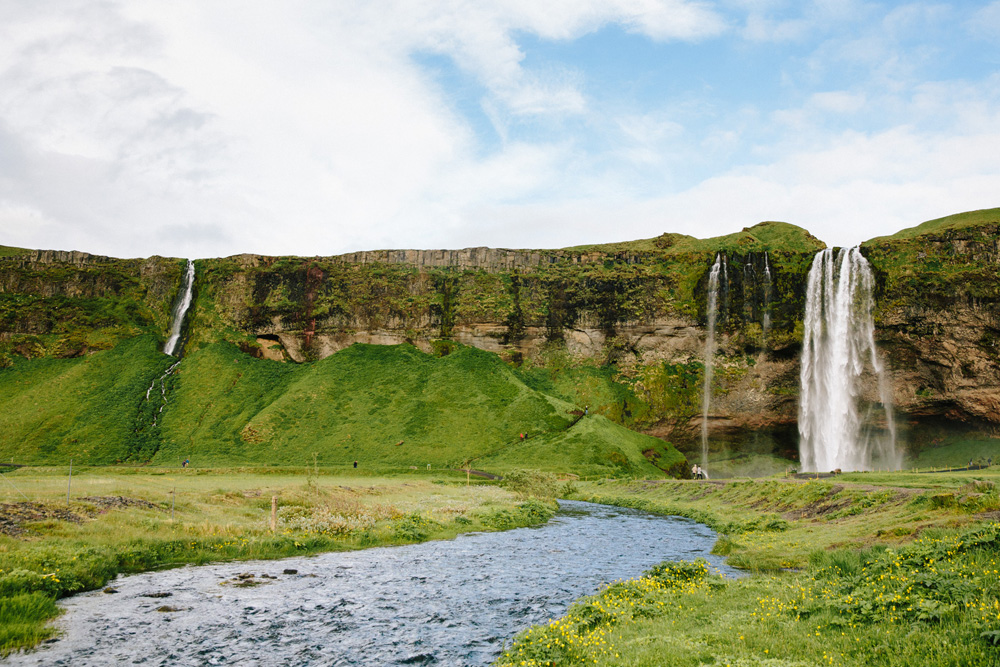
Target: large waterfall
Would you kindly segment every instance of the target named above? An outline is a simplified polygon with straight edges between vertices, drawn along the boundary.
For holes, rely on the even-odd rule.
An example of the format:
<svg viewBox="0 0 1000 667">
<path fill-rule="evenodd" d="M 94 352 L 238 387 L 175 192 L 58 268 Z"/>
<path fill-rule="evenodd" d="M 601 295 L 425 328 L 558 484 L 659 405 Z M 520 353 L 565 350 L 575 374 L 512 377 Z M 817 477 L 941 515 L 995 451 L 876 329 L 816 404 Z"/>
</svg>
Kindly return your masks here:
<svg viewBox="0 0 1000 667">
<path fill-rule="evenodd" d="M 816 256 L 808 275 L 801 374 L 801 388 L 799 412 L 800 455 L 802 471 L 869 470 L 873 468 L 898 469 L 901 461 L 895 442 L 895 428 L 890 391 L 874 341 L 872 274 L 870 265 L 857 248 L 843 249 L 835 256 L 832 249 L 825 249 Z M 880 401 L 865 412 L 869 418 L 882 414 L 885 421 L 876 428 L 860 414 L 861 394 L 865 386 L 878 391 Z"/>
<path fill-rule="evenodd" d="M 188 259 L 182 287 L 174 306 L 172 313 L 171 331 L 168 339 L 163 348 L 164 353 L 173 356 L 179 356 L 182 331 L 184 320 L 192 300 L 195 267 L 193 261 Z"/>
<path fill-rule="evenodd" d="M 708 325 L 704 357 L 704 367 L 701 434 L 702 450 L 702 467 L 707 469 L 708 461 L 708 417 L 712 391 L 713 367 L 715 351 L 715 329 L 718 312 L 718 304 L 720 269 L 728 277 L 725 258 L 718 253 L 709 276 L 707 306 L 706 310 Z"/>
</svg>

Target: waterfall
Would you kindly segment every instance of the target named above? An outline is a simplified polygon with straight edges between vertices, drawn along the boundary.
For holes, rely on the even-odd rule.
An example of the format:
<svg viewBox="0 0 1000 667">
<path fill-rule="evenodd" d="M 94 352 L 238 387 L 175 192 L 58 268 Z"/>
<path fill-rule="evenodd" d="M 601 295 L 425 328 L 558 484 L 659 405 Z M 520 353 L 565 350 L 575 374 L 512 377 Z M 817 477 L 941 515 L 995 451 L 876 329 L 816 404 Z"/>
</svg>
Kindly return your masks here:
<svg viewBox="0 0 1000 667">
<path fill-rule="evenodd" d="M 799 425 L 801 466 L 804 471 L 869 470 L 877 458 L 880 468 L 898 469 L 902 461 L 894 443 L 896 438 L 890 390 L 874 341 L 872 274 L 869 264 L 856 247 L 841 250 L 835 259 L 833 249 L 826 249 L 817 254 L 808 275 L 800 385 Z M 884 432 L 862 437 L 863 421 L 859 415 L 859 403 L 863 383 L 871 384 L 872 379 L 876 382 L 885 423 Z"/>
<path fill-rule="evenodd" d="M 163 349 L 164 353 L 173 356 L 180 356 L 181 337 L 184 320 L 192 301 L 193 285 L 195 274 L 194 262 L 188 258 L 182 287 L 173 308 L 170 335 Z"/>
<path fill-rule="evenodd" d="M 771 325 L 771 312 L 770 312 L 772 297 L 772 277 L 769 262 L 768 254 L 765 250 L 764 277 L 764 295 L 762 322 L 762 347 L 766 349 L 766 345 L 768 332 Z"/>
<path fill-rule="evenodd" d="M 718 312 L 718 300 L 720 280 L 720 269 L 726 278 L 728 276 L 725 259 L 720 253 L 713 264 L 709 277 L 707 306 L 706 310 L 708 326 L 704 357 L 704 369 L 701 431 L 702 453 L 702 468 L 706 468 L 708 463 L 708 419 L 711 397 L 711 387 L 713 376 L 713 365 L 715 350 L 715 329 Z"/>
<path fill-rule="evenodd" d="M 160 405 L 155 414 L 151 425 L 155 428 L 158 424 L 158 420 L 160 416 L 165 408 L 167 402 L 166 381 L 167 377 L 173 374 L 177 367 L 182 362 L 178 360 L 171 365 L 161 376 L 153 381 L 147 390 L 145 395 L 145 399 L 148 403 L 151 394 L 158 382 L 160 386 L 159 397 Z"/>
</svg>

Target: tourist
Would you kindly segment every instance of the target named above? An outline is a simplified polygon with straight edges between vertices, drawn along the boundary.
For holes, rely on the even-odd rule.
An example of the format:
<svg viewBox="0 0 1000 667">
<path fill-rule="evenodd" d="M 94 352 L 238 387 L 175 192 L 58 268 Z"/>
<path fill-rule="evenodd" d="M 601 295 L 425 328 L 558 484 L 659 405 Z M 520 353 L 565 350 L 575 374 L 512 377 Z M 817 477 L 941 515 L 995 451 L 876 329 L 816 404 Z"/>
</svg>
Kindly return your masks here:
<svg viewBox="0 0 1000 667">
<path fill-rule="evenodd" d="M 358 462 L 356 459 L 353 463 L 353 467 L 356 469 L 358 466 Z"/>
</svg>

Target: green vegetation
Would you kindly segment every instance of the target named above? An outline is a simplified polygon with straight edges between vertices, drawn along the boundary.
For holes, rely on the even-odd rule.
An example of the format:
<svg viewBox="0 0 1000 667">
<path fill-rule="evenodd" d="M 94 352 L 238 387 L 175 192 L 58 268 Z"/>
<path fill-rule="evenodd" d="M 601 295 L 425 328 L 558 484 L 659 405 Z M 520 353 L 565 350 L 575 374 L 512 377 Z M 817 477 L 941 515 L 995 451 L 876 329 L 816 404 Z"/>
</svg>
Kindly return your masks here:
<svg viewBox="0 0 1000 667">
<path fill-rule="evenodd" d="M 873 239 L 868 243 L 876 243 L 887 240 L 897 240 L 910 239 L 927 234 L 936 234 L 952 230 L 960 230 L 981 225 L 1000 222 L 1000 208 L 992 208 L 960 213 L 924 222 L 916 226 L 901 230 L 892 235 Z"/>
<path fill-rule="evenodd" d="M 174 360 L 158 351 L 158 338 L 148 335 L 130 339 L 109 350 L 71 359 L 40 358 L 30 360 L 15 356 L 12 366 L 0 370 L 0 393 L 5 408 L 0 412 L 0 460 L 14 460 L 24 463 L 66 464 L 71 457 L 80 463 L 110 463 L 141 457 L 149 440 L 142 431 L 140 410 L 147 390 Z M 157 391 L 151 392 L 156 410 L 161 404 Z"/>
<path fill-rule="evenodd" d="M 30 254 L 31 251 L 29 249 L 0 245 L 0 258 L 5 257 L 12 257 Z"/>
<path fill-rule="evenodd" d="M 552 501 L 476 483 L 468 486 L 464 475 L 437 474 L 433 479 L 418 473 L 390 477 L 270 474 L 239 471 L 144 469 L 75 469 L 70 503 L 66 505 L 66 469 L 25 469 L 4 473 L 6 482 L 0 490 L 0 656 L 38 643 L 55 632 L 45 624 L 58 613 L 54 601 L 59 597 L 104 586 L 113 576 L 190 563 L 265 559 L 450 538 L 462 532 L 506 529 L 546 522 L 554 512 Z M 270 531 L 271 496 L 278 497 L 276 531 Z"/>
<path fill-rule="evenodd" d="M 172 375 L 163 374 L 176 360 L 159 352 L 157 339 L 149 334 L 123 343 L 112 349 L 73 359 L 20 359 L 0 373 L 0 392 L 5 398 L 5 409 L 0 416 L 0 460 L 15 459 L 18 463 L 85 464 L 150 461 L 172 466 L 189 457 L 196 466 L 241 465 L 309 465 L 316 459 L 323 466 L 382 466 L 458 468 L 466 464 L 499 472 L 529 466 L 553 472 L 601 476 L 654 476 L 683 467 L 683 457 L 659 440 L 632 432 L 595 414 L 582 418 L 578 406 L 529 387 L 495 354 L 452 344 L 453 353 L 437 359 L 408 345 L 390 346 L 355 345 L 321 361 L 297 365 L 254 358 L 228 343 L 212 343 L 188 354 Z M 661 453 L 654 467 L 642 453 L 657 446 Z"/>
<path fill-rule="evenodd" d="M 972 300 L 984 303 L 994 303 L 1000 300 L 1000 277 L 992 266 L 997 260 L 997 241 L 1000 237 L 1000 209 L 989 209 L 960 214 L 926 222 L 891 236 L 876 238 L 863 244 L 862 249 L 877 272 L 878 302 L 877 320 L 885 319 L 902 307 L 913 310 L 929 307 L 937 309 Z M 904 326 L 904 331 L 911 335 L 924 336 L 935 332 L 926 329 L 926 323 L 918 320 Z M 980 343 L 985 347 L 993 348 L 993 341 L 985 340 Z"/>
<path fill-rule="evenodd" d="M 555 666 L 587 664 L 647 666 L 704 664 L 753 666 L 856 665 L 994 665 L 1000 658 L 1000 524 L 990 519 L 1000 506 L 997 490 L 1000 473 L 956 474 L 940 488 L 925 490 L 852 483 L 848 475 L 836 481 L 688 482 L 578 483 L 575 497 L 694 518 L 721 532 L 714 552 L 728 556 L 730 563 L 759 574 L 735 580 L 713 575 L 706 563 L 664 563 L 635 580 L 611 583 L 598 594 L 578 601 L 564 617 L 524 631 L 498 661 L 498 665 Z M 920 476 L 927 483 L 932 475 L 854 475 L 882 485 Z"/>
<path fill-rule="evenodd" d="M 0 247 L 0 335 L 0 368 L 9 365 L 14 356 L 33 358 L 45 356 L 76 357 L 112 347 L 121 340 L 147 333 L 163 337 L 168 328 L 171 306 L 179 286 L 182 267 L 180 262 L 157 257 L 144 260 L 92 257 L 85 261 L 27 261 L 12 249 Z"/>
</svg>

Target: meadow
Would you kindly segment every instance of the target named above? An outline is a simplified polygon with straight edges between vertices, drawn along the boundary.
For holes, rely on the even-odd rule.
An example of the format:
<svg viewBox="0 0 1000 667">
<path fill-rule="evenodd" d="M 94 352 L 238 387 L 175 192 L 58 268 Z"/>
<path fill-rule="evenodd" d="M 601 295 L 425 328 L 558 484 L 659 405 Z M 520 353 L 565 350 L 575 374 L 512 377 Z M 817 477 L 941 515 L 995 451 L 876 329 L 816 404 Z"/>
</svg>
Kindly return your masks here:
<svg viewBox="0 0 1000 667">
<path fill-rule="evenodd" d="M 498 661 L 498 665 L 549 666 L 590 664 L 615 666 L 704 665 L 799 667 L 818 665 L 1000 665 L 1000 500 L 996 492 L 1000 474 L 995 470 L 946 474 L 856 474 L 833 480 L 753 480 L 718 482 L 612 482 L 579 484 L 572 497 L 696 518 L 720 532 L 714 551 L 752 575 L 732 580 L 713 574 L 705 562 L 664 563 L 637 579 L 611 583 L 596 595 L 577 602 L 564 617 L 524 631 Z M 930 484 L 920 489 L 917 477 Z"/>
<path fill-rule="evenodd" d="M 468 478 L 464 473 L 441 471 L 362 470 L 359 474 L 317 468 L 218 470 L 95 467 L 74 469 L 71 482 L 68 468 L 27 468 L 3 472 L 0 482 L 0 655 L 39 643 L 55 632 L 48 623 L 58 614 L 57 598 L 102 587 L 117 575 L 213 561 L 264 559 L 452 538 L 462 532 L 507 529 L 544 522 L 554 513 L 554 502 L 531 499 L 515 482 L 510 489 Z M 511 480 L 531 483 L 533 477 L 513 475 Z M 275 525 L 271 526 L 272 497 L 276 502 Z"/>
</svg>

